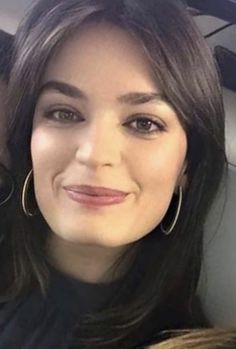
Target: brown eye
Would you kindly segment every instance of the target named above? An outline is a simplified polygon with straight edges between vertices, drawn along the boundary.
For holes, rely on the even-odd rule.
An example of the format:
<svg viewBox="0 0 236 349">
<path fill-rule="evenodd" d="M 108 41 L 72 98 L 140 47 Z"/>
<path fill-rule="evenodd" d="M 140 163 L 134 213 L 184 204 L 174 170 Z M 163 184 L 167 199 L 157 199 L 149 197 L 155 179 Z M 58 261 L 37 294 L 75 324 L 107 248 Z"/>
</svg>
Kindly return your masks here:
<svg viewBox="0 0 236 349">
<path fill-rule="evenodd" d="M 150 131 L 152 129 L 153 123 L 153 122 L 147 119 L 140 119 L 142 118 L 135 120 L 136 126 L 136 128 L 142 130 L 146 131 Z"/>
<path fill-rule="evenodd" d="M 147 117 L 136 117 L 134 118 L 125 124 L 127 126 L 135 131 L 135 132 L 140 133 L 147 134 L 151 134 L 163 131 L 165 130 L 165 128 L 163 124 L 157 122 L 156 120 L 154 121 L 151 119 Z"/>
<path fill-rule="evenodd" d="M 82 121 L 83 119 L 80 114 L 80 113 L 70 110 L 66 109 L 53 109 L 55 110 L 50 110 L 46 112 L 46 118 L 54 120 L 60 122 L 75 122 Z"/>
</svg>

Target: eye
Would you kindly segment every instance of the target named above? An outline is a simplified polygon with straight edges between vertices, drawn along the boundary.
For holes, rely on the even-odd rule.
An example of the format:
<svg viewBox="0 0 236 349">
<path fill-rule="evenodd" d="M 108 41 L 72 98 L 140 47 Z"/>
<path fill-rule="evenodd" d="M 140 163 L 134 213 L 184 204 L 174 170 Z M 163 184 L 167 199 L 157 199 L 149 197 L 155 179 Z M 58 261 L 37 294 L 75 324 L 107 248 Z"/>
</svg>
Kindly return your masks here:
<svg viewBox="0 0 236 349">
<path fill-rule="evenodd" d="M 133 130 L 135 132 L 145 134 L 151 134 L 163 131 L 166 129 L 164 125 L 160 122 L 154 121 L 151 117 L 141 116 L 135 116 L 137 117 L 133 117 L 132 120 L 129 121 L 125 123 L 125 126 L 127 126 Z"/>
<path fill-rule="evenodd" d="M 45 113 L 45 117 L 49 119 L 55 120 L 55 121 L 67 123 L 74 122 L 82 121 L 84 120 L 79 112 L 64 108 L 58 108 L 56 109 L 49 110 Z"/>
</svg>

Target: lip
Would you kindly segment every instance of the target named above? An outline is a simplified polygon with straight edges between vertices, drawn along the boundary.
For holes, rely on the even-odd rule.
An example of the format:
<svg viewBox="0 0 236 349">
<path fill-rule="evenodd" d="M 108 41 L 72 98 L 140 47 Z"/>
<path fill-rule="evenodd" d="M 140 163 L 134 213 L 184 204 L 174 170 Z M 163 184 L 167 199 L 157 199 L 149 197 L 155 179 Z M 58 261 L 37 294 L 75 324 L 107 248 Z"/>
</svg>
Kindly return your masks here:
<svg viewBox="0 0 236 349">
<path fill-rule="evenodd" d="M 69 186 L 65 186 L 64 188 L 69 198 L 79 203 L 87 205 L 98 206 L 102 206 L 119 204 L 123 202 L 128 194 L 128 193 L 120 190 L 112 189 L 104 187 L 98 187 L 86 185 L 71 185 Z"/>
<path fill-rule="evenodd" d="M 80 193 L 97 196 L 123 196 L 128 194 L 129 193 L 120 190 L 112 189 L 104 187 L 100 187 L 87 185 L 72 185 L 68 186 L 65 186 L 64 189 L 78 193 Z"/>
</svg>

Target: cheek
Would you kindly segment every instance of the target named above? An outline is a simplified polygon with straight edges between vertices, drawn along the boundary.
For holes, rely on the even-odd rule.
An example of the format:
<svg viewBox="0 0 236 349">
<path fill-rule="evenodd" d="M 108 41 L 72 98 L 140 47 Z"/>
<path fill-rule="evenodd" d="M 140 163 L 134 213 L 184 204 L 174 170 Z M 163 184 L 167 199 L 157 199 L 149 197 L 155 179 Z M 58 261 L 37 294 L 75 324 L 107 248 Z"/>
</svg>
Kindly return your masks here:
<svg viewBox="0 0 236 349">
<path fill-rule="evenodd" d="M 51 130 L 44 129 L 39 127 L 33 130 L 31 141 L 31 155 L 35 174 L 39 173 L 37 172 L 44 173 L 47 177 L 48 171 L 55 171 L 60 170 L 64 164 L 64 162 L 68 160 L 70 152 L 70 147 L 71 139 L 69 143 L 66 138 L 58 133 L 54 132 Z"/>
<path fill-rule="evenodd" d="M 56 133 L 51 130 L 42 127 L 38 127 L 33 130 L 31 141 L 31 152 L 32 162 L 34 174 L 34 181 L 35 193 L 38 204 L 43 203 L 46 199 L 46 203 L 52 195 L 52 187 L 55 176 L 62 172 L 70 158 L 71 155 L 70 142 L 63 137 L 58 132 Z"/>
<path fill-rule="evenodd" d="M 167 142 L 165 144 L 165 140 L 158 142 L 154 145 L 150 145 L 139 147 L 138 151 L 133 151 L 133 158 L 132 160 L 134 171 L 137 177 L 137 181 L 139 182 L 141 187 L 153 189 L 156 185 L 160 189 L 160 184 L 167 186 L 171 186 L 171 190 L 176 185 L 180 174 L 185 162 L 187 145 L 185 137 L 178 140 L 179 141 Z"/>
<path fill-rule="evenodd" d="M 145 235 L 151 231 L 161 222 L 167 211 L 175 189 L 178 185 L 180 174 L 183 168 L 185 160 L 187 146 L 185 136 L 172 142 L 160 142 L 159 144 L 155 143 L 155 150 L 152 145 L 140 147 L 138 152 L 134 151 L 134 155 L 132 161 L 133 177 L 138 185 L 140 194 L 137 201 L 137 210 L 134 218 L 136 226 L 140 227 L 140 236 Z"/>
</svg>

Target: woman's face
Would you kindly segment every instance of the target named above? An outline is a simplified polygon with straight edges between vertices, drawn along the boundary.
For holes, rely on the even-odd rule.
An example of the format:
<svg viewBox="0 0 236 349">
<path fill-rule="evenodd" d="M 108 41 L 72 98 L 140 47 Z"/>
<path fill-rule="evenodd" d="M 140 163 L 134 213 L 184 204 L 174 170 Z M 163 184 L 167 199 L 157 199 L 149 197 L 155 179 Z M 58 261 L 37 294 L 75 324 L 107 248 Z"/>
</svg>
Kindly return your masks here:
<svg viewBox="0 0 236 349">
<path fill-rule="evenodd" d="M 131 35 L 119 28 L 107 23 L 99 24 L 91 23 L 83 26 L 78 33 L 69 39 L 51 59 L 46 68 L 41 87 L 41 92 L 35 110 L 31 147 L 34 176 L 35 193 L 38 205 L 53 233 L 64 240 L 77 243 L 111 247 L 122 246 L 138 240 L 154 229 L 161 221 L 167 210 L 173 194 L 180 183 L 184 169 L 187 145 L 186 136 L 174 110 L 163 99 L 153 78 L 149 64 L 139 44 Z M 98 191 L 93 187 L 102 187 L 123 192 Z"/>
</svg>

